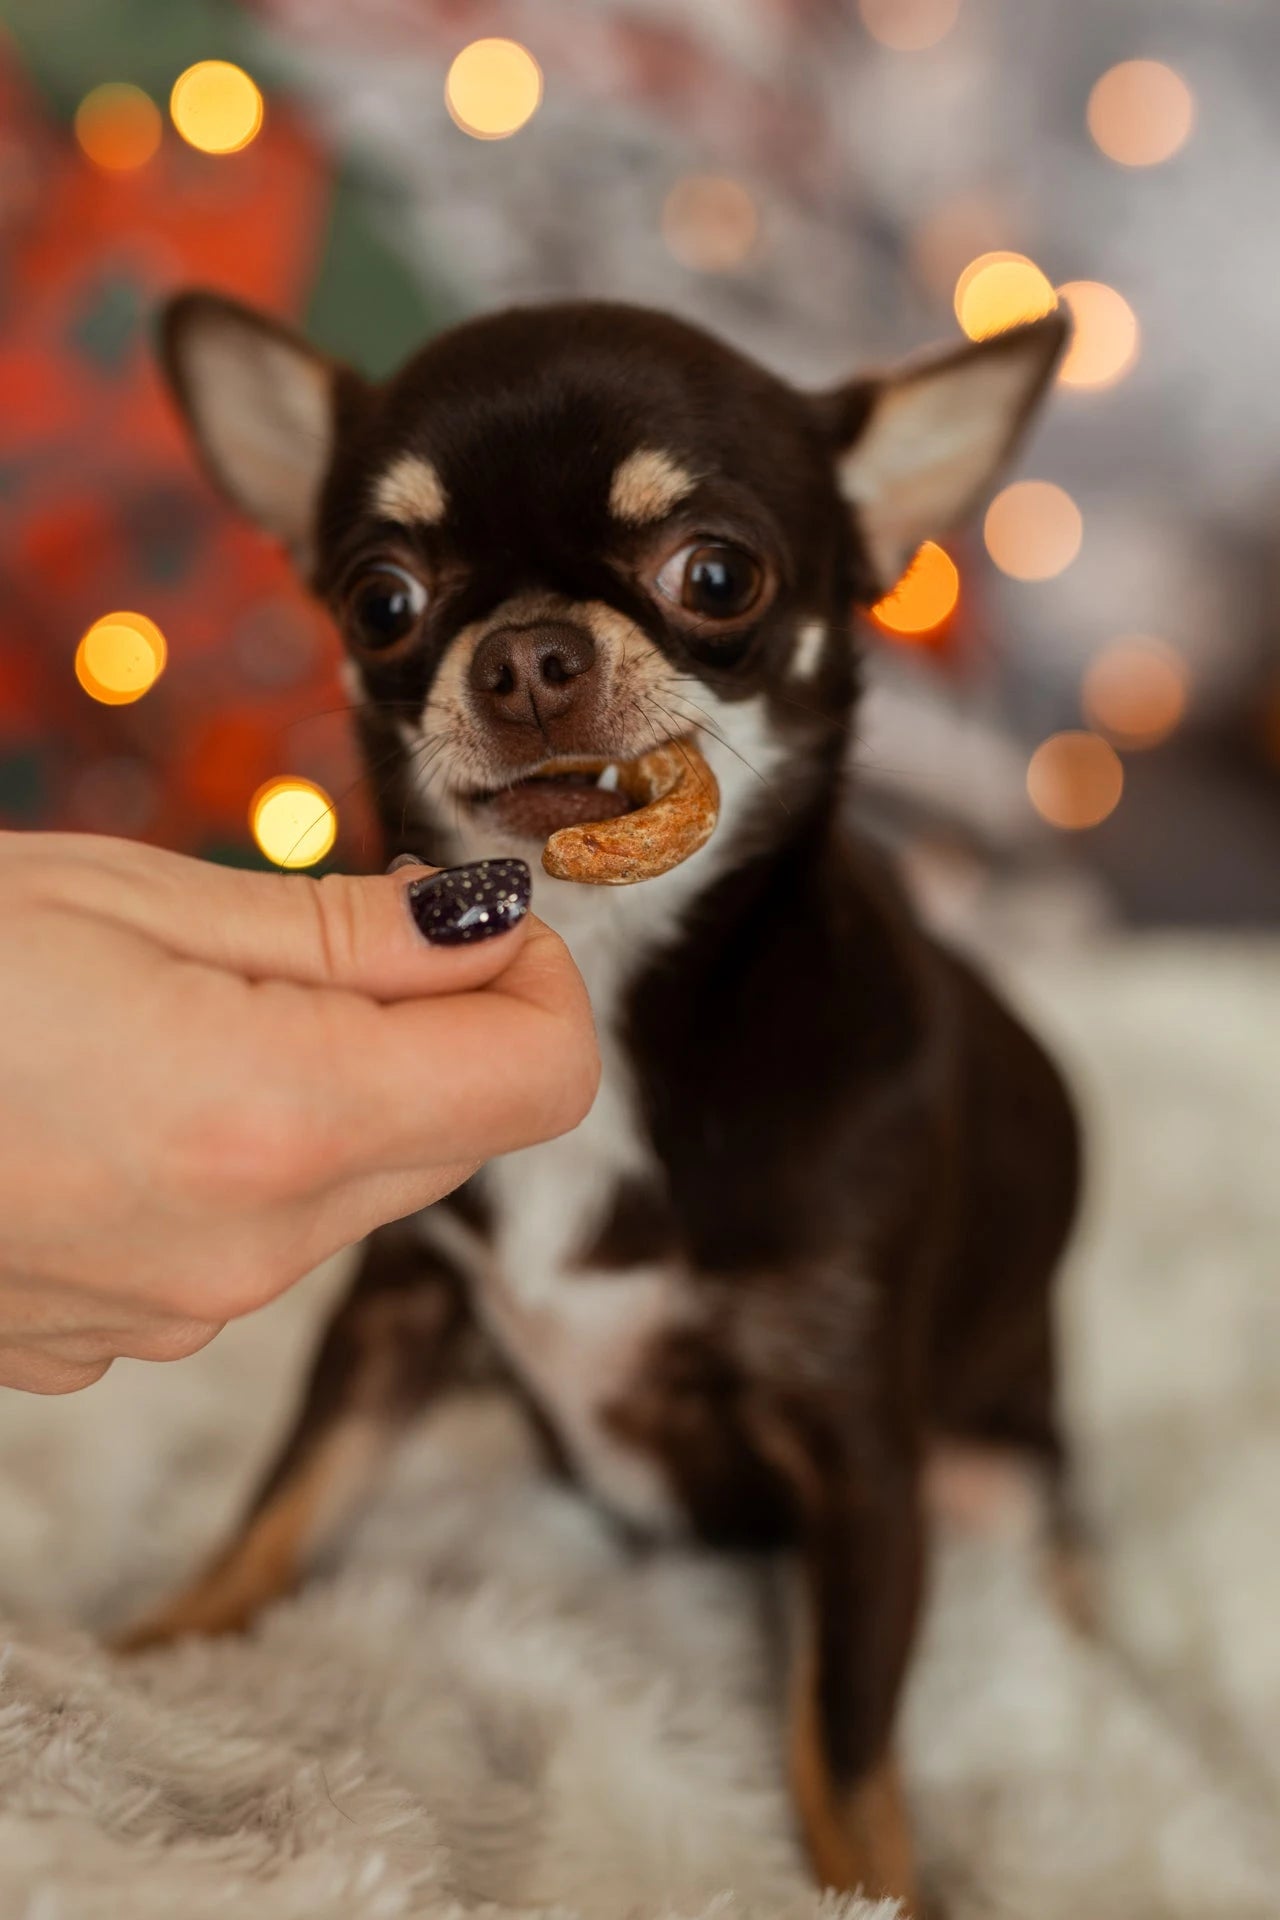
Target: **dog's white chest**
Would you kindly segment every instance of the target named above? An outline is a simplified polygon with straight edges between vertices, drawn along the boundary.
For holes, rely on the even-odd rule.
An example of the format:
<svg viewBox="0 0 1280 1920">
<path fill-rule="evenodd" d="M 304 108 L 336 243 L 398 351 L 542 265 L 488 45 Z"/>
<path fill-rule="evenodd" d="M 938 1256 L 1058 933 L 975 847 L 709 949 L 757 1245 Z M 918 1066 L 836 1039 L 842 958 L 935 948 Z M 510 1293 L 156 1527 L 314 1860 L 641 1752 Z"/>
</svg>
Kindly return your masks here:
<svg viewBox="0 0 1280 1920">
<path fill-rule="evenodd" d="M 695 1320 L 695 1301 L 677 1263 L 592 1270 L 586 1263 L 622 1181 L 655 1174 L 655 1162 L 617 1025 L 626 986 L 646 957 L 676 939 L 682 914 L 717 863 L 709 847 L 669 874 L 638 889 L 591 888 L 535 876 L 534 909 L 565 938 L 587 983 L 597 1023 L 603 1066 L 601 1088 L 588 1118 L 569 1136 L 492 1161 L 481 1176 L 492 1219 L 488 1241 L 448 1247 L 454 1229 L 446 1216 L 435 1230 L 432 1211 L 423 1219 L 446 1251 L 456 1252 L 470 1278 L 476 1315 L 551 1421 L 580 1479 L 610 1508 L 647 1531 L 679 1531 L 683 1512 L 658 1462 L 611 1431 L 607 1414 L 639 1380 L 661 1333 Z M 720 777 L 732 789 L 732 767 Z"/>
<path fill-rule="evenodd" d="M 653 1344 L 682 1314 L 682 1290 L 671 1267 L 655 1265 L 608 1270 L 585 1267 L 581 1260 L 598 1232 L 621 1175 L 635 1170 L 634 1141 L 617 1131 L 617 1090 L 607 1077 L 593 1113 L 575 1135 L 504 1158 L 487 1168 L 484 1189 L 495 1214 L 490 1258 L 473 1283 L 476 1313 L 551 1421 L 581 1479 L 610 1507 L 644 1528 L 670 1531 L 680 1518 L 665 1478 L 654 1461 L 610 1432 L 608 1415 L 640 1378 Z"/>
</svg>

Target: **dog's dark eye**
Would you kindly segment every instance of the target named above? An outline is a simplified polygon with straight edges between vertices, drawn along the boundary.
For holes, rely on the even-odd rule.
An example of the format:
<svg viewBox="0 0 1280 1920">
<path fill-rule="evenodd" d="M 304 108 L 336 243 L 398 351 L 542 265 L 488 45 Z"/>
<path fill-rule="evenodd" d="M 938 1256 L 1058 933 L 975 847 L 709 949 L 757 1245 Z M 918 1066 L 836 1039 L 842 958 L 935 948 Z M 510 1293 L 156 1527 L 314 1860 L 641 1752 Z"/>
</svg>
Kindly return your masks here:
<svg viewBox="0 0 1280 1920">
<path fill-rule="evenodd" d="M 764 575 L 757 561 L 743 549 L 726 544 L 704 544 L 686 547 L 669 559 L 659 573 L 657 584 L 664 595 L 690 613 L 704 619 L 733 619 L 748 613 L 759 597 Z"/>
<path fill-rule="evenodd" d="M 354 636 L 360 645 L 371 651 L 385 650 L 399 643 L 413 631 L 426 606 L 427 594 L 423 584 L 404 569 L 387 564 L 363 576 L 352 597 L 350 615 Z"/>
</svg>

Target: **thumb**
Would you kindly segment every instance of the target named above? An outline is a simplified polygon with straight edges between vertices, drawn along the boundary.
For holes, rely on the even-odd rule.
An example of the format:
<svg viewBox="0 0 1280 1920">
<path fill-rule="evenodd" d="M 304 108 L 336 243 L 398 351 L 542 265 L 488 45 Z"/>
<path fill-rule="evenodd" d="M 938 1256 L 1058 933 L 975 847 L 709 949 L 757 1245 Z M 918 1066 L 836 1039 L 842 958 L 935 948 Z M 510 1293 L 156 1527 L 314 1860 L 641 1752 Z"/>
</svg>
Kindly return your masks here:
<svg viewBox="0 0 1280 1920">
<path fill-rule="evenodd" d="M 132 843 L 93 838 L 90 872 L 69 848 L 74 904 L 149 937 L 173 952 L 251 979 L 275 979 L 345 989 L 382 1001 L 477 989 L 504 972 L 522 945 L 531 891 L 530 869 L 520 859 L 492 859 L 444 870 L 414 864 L 379 877 L 276 875 L 226 868 Z M 44 865 L 44 881 L 57 880 L 59 862 Z"/>
</svg>

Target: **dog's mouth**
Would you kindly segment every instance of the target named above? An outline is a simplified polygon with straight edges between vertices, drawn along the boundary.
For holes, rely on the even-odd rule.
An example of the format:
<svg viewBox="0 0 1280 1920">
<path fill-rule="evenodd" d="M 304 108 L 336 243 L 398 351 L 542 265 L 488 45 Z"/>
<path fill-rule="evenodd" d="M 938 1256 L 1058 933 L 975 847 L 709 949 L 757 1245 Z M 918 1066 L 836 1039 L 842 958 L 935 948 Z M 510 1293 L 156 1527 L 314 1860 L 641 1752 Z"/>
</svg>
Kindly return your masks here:
<svg viewBox="0 0 1280 1920">
<path fill-rule="evenodd" d="M 692 739 L 667 742 L 629 761 L 585 756 L 551 759 L 528 775 L 504 787 L 467 796 L 473 809 L 511 834 L 543 842 L 542 867 L 555 878 L 597 885 L 628 885 L 667 872 L 702 847 L 715 829 L 719 812 L 719 789 L 714 774 Z"/>
<path fill-rule="evenodd" d="M 470 805 L 506 831 L 531 840 L 544 841 L 562 828 L 613 820 L 635 810 L 643 802 L 636 796 L 634 776 L 624 779 L 624 768 L 630 777 L 633 763 L 579 756 L 550 760 L 531 774 L 507 786 L 469 796 Z"/>
</svg>

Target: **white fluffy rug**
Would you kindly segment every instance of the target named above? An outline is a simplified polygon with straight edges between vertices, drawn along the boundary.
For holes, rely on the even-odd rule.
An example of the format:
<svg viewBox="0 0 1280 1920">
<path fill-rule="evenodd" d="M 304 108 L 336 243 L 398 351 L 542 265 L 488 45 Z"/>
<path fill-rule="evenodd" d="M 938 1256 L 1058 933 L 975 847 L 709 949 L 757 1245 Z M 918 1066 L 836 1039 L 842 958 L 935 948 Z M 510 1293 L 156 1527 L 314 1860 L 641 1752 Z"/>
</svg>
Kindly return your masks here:
<svg viewBox="0 0 1280 1920">
<path fill-rule="evenodd" d="M 186 1646 L 121 1668 L 98 1652 L 88 1630 L 129 1612 L 180 1574 L 223 1529 L 280 1419 L 332 1272 L 176 1368 L 121 1365 L 91 1393 L 53 1402 L 0 1393 L 0 1915 L 3 1920 L 213 1920 L 368 1920 L 536 1909 L 609 1920 L 648 1915 L 815 1915 L 789 1833 L 766 1645 L 769 1583 L 725 1562 L 667 1556 L 627 1560 L 572 1495 L 538 1482 L 513 1422 L 496 1404 L 457 1405 L 420 1434 L 340 1558 L 246 1643 Z M 1274 1920 L 1280 1912 L 1280 1410 L 1279 954 L 1268 946 L 1131 945 L 1032 972 L 1024 987 L 1087 1092 L 1093 1125 L 1094 1201 L 1064 1302 L 1084 1506 L 1097 1531 L 1105 1625 L 1101 1647 L 1076 1642 L 1040 1594 L 1026 1525 L 941 1540 L 925 1645 L 910 1702 L 905 1748 L 925 1867 L 952 1920 Z"/>
</svg>

